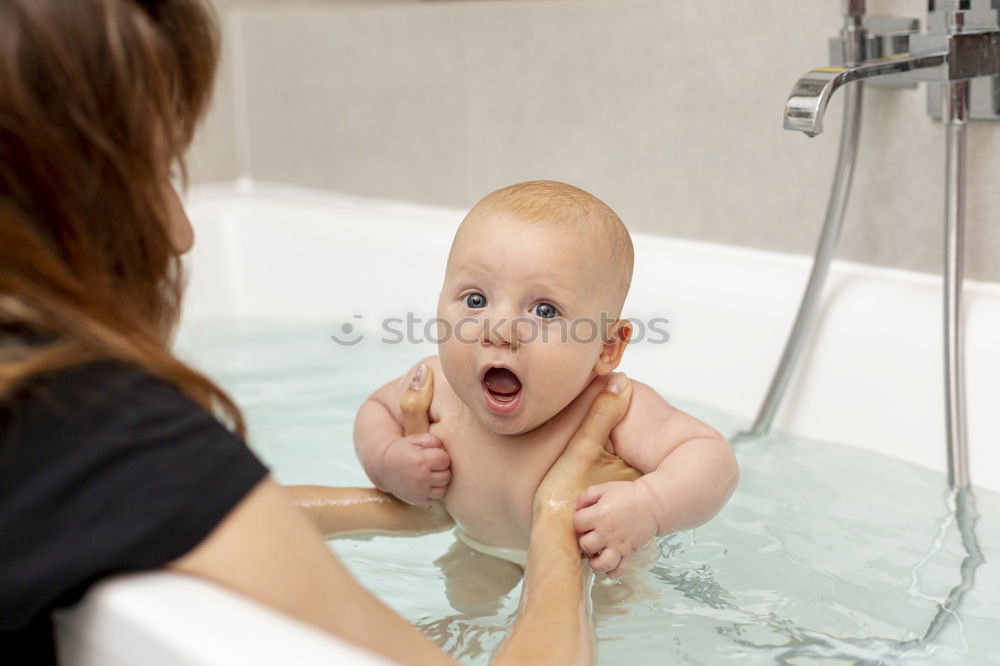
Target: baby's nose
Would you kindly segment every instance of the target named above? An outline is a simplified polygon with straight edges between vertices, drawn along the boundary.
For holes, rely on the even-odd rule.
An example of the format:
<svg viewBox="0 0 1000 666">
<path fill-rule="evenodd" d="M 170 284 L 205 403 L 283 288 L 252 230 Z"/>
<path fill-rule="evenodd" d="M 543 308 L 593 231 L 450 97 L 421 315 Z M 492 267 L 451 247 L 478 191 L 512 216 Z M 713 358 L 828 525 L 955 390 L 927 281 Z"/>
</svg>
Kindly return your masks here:
<svg viewBox="0 0 1000 666">
<path fill-rule="evenodd" d="M 518 326 L 518 322 L 506 317 L 495 319 L 483 319 L 482 343 L 485 345 L 502 346 L 508 346 L 512 351 L 516 351 L 519 345 L 519 338 L 517 334 Z"/>
<path fill-rule="evenodd" d="M 511 340 L 511 326 L 503 320 L 495 320 L 483 319 L 482 343 L 486 345 L 494 345 L 498 346 L 509 345 Z"/>
</svg>

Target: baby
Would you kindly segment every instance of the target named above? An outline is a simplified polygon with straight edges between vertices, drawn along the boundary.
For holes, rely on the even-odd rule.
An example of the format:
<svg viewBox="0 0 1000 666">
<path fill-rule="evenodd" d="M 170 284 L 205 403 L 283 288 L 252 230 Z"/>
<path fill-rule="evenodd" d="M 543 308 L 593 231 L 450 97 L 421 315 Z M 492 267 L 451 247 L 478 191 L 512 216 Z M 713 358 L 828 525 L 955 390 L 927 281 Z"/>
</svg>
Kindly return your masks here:
<svg viewBox="0 0 1000 666">
<path fill-rule="evenodd" d="M 454 238 L 438 303 L 440 355 L 422 360 L 410 373 L 378 389 L 360 408 L 355 423 L 355 447 L 366 472 L 376 487 L 414 505 L 439 501 L 458 524 L 461 540 L 483 552 L 508 557 L 527 548 L 534 491 L 584 417 L 594 397 L 609 384 L 627 379 L 614 373 L 632 333 L 631 323 L 620 317 L 632 276 L 633 252 L 630 236 L 620 219 L 606 204 L 580 189 L 558 182 L 534 181 L 506 187 L 485 197 L 465 217 Z M 643 474 L 635 482 L 619 481 L 588 488 L 579 499 L 573 521 L 580 547 L 594 569 L 616 577 L 626 570 L 635 553 L 651 539 L 705 523 L 720 510 L 737 485 L 738 469 L 731 447 L 716 430 L 669 404 L 649 386 L 633 380 L 633 394 L 628 412 L 605 446 Z M 433 377 L 429 434 L 404 436 L 400 399 L 408 387 L 423 387 Z"/>
</svg>

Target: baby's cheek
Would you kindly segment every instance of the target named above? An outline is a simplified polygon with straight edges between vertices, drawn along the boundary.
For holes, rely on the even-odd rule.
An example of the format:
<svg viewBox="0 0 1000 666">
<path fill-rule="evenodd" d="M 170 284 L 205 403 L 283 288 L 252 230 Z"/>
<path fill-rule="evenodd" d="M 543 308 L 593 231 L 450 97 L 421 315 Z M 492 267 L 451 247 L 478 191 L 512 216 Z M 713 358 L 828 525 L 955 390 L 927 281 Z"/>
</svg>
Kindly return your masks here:
<svg viewBox="0 0 1000 666">
<path fill-rule="evenodd" d="M 476 343 L 468 340 L 477 340 L 474 325 L 466 324 L 456 326 L 449 321 L 439 327 L 438 346 L 439 358 L 445 375 L 453 390 L 462 395 L 468 382 L 475 381 L 476 367 L 475 351 Z"/>
<path fill-rule="evenodd" d="M 438 348 L 439 356 L 443 371 L 447 375 L 455 376 L 462 372 L 462 362 L 461 347 L 451 338 L 440 338 Z"/>
<path fill-rule="evenodd" d="M 556 339 L 533 346 L 530 351 L 534 357 L 532 365 L 543 368 L 542 381 L 545 385 L 545 393 L 559 410 L 579 395 L 586 387 L 593 365 L 593 361 L 582 347 L 572 342 L 563 342 Z"/>
<path fill-rule="evenodd" d="M 480 321 L 467 317 L 456 320 L 450 321 L 450 338 L 449 343 L 456 348 L 456 353 L 460 353 L 463 351 L 467 353 L 471 352 L 473 346 L 480 342 L 482 338 Z"/>
</svg>

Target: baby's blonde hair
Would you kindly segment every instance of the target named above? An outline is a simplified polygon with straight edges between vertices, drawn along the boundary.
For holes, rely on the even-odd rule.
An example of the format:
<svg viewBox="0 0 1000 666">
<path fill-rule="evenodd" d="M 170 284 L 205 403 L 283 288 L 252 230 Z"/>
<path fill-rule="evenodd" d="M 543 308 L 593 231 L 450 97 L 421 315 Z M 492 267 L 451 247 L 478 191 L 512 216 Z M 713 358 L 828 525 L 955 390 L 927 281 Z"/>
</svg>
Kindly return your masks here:
<svg viewBox="0 0 1000 666">
<path fill-rule="evenodd" d="M 516 215 L 519 219 L 530 222 L 561 223 L 581 226 L 591 232 L 596 242 L 607 250 L 611 264 L 615 271 L 615 315 L 619 316 L 630 286 L 634 261 L 634 253 L 630 234 L 618 215 L 605 203 L 591 194 L 577 187 L 557 181 L 537 180 L 511 185 L 491 193 L 478 202 L 468 214 L 466 220 L 490 212 L 504 212 Z"/>
</svg>

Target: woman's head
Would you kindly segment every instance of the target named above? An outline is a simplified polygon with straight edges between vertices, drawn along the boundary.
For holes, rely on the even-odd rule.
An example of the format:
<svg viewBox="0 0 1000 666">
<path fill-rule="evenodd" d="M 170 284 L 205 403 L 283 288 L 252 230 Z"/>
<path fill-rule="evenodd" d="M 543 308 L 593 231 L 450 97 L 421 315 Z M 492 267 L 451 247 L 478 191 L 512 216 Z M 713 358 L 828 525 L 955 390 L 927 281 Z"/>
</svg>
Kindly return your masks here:
<svg viewBox="0 0 1000 666">
<path fill-rule="evenodd" d="M 171 380 L 206 403 L 221 396 L 212 386 L 171 357 L 165 345 L 177 319 L 182 288 L 179 256 L 190 244 L 190 231 L 170 184 L 172 168 L 183 170 L 182 158 L 210 98 L 218 54 L 217 33 L 211 15 L 202 0 L 4 0 L 0 5 L 0 322 L 17 323 L 56 343 L 12 352 L 9 344 L 0 357 L 0 396 L 31 373 L 63 366 L 68 358 L 113 356 L 136 362 Z"/>
<path fill-rule="evenodd" d="M 166 329 L 172 323 L 177 296 L 169 279 L 176 268 L 176 223 L 171 221 L 168 184 L 171 168 L 179 162 L 210 96 L 217 55 L 215 31 L 202 3 L 194 0 L 6 0 L 0 8 L 0 202 L 4 235 L 16 234 L 15 242 L 0 243 L 5 273 L 42 262 L 54 269 L 49 278 L 72 278 L 79 287 L 111 295 L 137 314 Z M 0 290 L 10 293 L 6 281 L 20 276 L 3 275 Z"/>
</svg>

